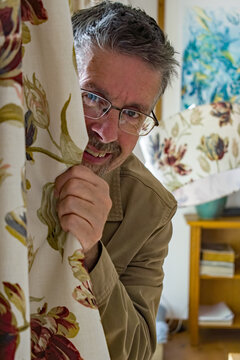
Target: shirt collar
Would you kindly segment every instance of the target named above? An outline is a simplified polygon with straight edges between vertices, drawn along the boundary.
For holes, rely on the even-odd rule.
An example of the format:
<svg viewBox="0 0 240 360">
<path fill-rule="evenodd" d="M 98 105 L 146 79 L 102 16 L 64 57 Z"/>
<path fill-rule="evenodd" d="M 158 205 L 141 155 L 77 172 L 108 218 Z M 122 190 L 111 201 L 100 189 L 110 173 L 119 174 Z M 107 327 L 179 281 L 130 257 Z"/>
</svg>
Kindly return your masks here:
<svg viewBox="0 0 240 360">
<path fill-rule="evenodd" d="M 121 221 L 123 218 L 123 214 L 122 203 L 120 187 L 120 167 L 119 167 L 114 170 L 104 175 L 104 180 L 108 183 L 110 190 L 110 195 L 112 202 L 112 207 L 109 213 L 107 221 Z"/>
</svg>

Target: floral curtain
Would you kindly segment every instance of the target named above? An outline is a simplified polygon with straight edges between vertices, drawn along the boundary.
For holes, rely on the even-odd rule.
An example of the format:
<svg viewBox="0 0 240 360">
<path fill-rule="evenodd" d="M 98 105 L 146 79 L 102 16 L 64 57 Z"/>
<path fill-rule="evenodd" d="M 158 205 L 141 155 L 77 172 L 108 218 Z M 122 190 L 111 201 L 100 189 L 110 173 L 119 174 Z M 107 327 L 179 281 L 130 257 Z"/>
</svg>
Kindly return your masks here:
<svg viewBox="0 0 240 360">
<path fill-rule="evenodd" d="M 68 0 L 6 0 L 0 2 L 0 248 L 0 359 L 65 359 L 104 360 L 109 359 L 108 351 L 88 272 L 84 266 L 84 257 L 79 242 L 72 235 L 62 232 L 55 209 L 54 184 L 55 178 L 68 167 L 81 162 L 82 151 L 87 141 L 74 53 L 70 11 Z"/>
</svg>

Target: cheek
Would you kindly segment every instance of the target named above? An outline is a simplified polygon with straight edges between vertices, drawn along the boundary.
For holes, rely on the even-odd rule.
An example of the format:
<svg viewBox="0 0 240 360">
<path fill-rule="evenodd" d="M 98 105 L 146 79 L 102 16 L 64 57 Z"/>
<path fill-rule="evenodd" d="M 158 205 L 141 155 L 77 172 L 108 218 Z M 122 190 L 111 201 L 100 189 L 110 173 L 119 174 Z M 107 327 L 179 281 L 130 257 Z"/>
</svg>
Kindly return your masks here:
<svg viewBox="0 0 240 360">
<path fill-rule="evenodd" d="M 130 134 L 124 133 L 122 133 L 119 137 L 118 141 L 122 151 L 122 155 L 126 156 L 130 155 L 130 154 L 134 148 L 138 140 L 138 137 Z"/>
<path fill-rule="evenodd" d="M 85 123 L 87 128 L 90 128 L 91 124 L 91 119 L 89 119 L 84 116 Z"/>
</svg>

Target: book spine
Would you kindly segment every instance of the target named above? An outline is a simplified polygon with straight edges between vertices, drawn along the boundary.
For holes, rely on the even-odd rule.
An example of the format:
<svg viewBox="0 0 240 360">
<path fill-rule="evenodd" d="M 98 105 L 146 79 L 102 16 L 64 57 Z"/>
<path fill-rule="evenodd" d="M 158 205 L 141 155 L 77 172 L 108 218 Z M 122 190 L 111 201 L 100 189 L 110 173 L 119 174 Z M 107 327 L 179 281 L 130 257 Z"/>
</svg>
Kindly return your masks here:
<svg viewBox="0 0 240 360">
<path fill-rule="evenodd" d="M 233 268 L 235 267 L 235 263 L 234 262 L 220 261 L 201 260 L 200 262 L 201 266 L 211 266 L 215 267 L 215 266 L 219 267 L 228 268 Z"/>
<path fill-rule="evenodd" d="M 229 271 L 230 270 L 224 270 L 221 268 L 214 268 L 204 267 L 200 267 L 200 274 L 202 275 L 215 276 L 232 277 L 234 276 L 234 272 L 233 270 Z"/>
<path fill-rule="evenodd" d="M 232 254 L 221 253 L 215 252 L 207 252 L 203 251 L 201 257 L 202 260 L 213 261 L 219 261 L 230 262 L 234 262 L 234 253 Z"/>
</svg>

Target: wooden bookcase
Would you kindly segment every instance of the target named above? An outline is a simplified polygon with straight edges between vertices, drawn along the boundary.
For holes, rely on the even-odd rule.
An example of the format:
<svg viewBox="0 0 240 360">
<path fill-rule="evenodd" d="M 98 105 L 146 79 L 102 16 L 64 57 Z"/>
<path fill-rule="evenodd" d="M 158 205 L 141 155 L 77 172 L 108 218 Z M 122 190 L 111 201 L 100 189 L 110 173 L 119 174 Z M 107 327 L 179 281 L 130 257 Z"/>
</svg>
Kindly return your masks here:
<svg viewBox="0 0 240 360">
<path fill-rule="evenodd" d="M 200 304 L 209 305 L 222 301 L 226 303 L 235 314 L 234 323 L 230 326 L 217 326 L 217 328 L 233 328 L 240 329 L 240 241 L 240 217 L 227 217 L 211 220 L 203 220 L 194 214 L 186 214 L 185 218 L 190 228 L 190 278 L 189 301 L 189 321 L 190 341 L 192 345 L 198 345 L 199 339 L 199 328 L 209 327 L 216 328 L 216 326 L 202 325 L 198 324 L 198 312 Z M 235 276 L 230 278 L 200 275 L 200 258 L 201 242 L 210 242 L 229 243 L 235 251 L 237 257 L 235 263 Z"/>
</svg>

